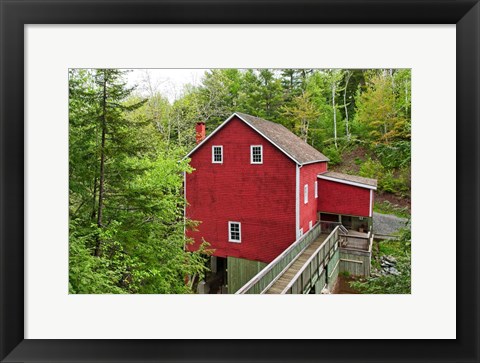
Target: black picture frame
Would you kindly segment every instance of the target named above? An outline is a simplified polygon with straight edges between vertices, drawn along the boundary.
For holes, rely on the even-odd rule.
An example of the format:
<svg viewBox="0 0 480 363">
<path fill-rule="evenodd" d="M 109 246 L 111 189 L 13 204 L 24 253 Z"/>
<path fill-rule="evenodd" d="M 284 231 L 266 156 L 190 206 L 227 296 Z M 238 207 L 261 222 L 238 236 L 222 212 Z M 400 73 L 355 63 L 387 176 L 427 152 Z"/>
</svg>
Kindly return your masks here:
<svg viewBox="0 0 480 363">
<path fill-rule="evenodd" d="M 212 0 L 186 1 L 132 1 L 107 0 L 93 1 L 82 0 L 71 2 L 67 0 L 34 1 L 0 0 L 1 26 L 1 90 L 0 227 L 1 288 L 0 295 L 0 360 L 7 362 L 73 362 L 114 361 L 121 362 L 172 361 L 193 362 L 224 361 L 233 362 L 320 361 L 343 362 L 479 362 L 479 168 L 480 6 L 477 0 L 431 0 L 427 1 L 349 0 L 216 1 Z M 457 95 L 456 99 L 457 113 L 456 148 L 457 208 L 456 252 L 457 264 L 457 339 L 451 340 L 188 340 L 24 340 L 24 333 L 24 117 L 24 24 L 159 24 L 163 23 L 204 24 L 222 23 L 261 24 L 456 24 Z M 447 288 L 445 294 L 455 293 Z"/>
</svg>

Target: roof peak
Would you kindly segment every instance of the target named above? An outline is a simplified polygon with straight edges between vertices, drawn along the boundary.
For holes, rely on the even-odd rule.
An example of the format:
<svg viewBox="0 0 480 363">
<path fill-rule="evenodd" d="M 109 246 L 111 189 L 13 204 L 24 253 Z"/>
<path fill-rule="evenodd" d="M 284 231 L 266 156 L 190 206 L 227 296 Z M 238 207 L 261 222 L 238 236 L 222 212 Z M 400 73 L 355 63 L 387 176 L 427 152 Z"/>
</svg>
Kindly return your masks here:
<svg viewBox="0 0 480 363">
<path fill-rule="evenodd" d="M 318 162 L 325 162 L 330 160 L 328 158 L 285 127 L 284 125 L 255 116 L 239 112 L 235 112 L 230 118 L 231 118 L 235 115 L 248 124 L 263 136 L 288 155 L 296 162 L 301 165 Z"/>
<path fill-rule="evenodd" d="M 235 112 L 228 118 L 190 152 L 185 156 L 188 157 L 192 154 L 217 132 L 230 122 L 235 116 L 242 121 L 266 139 L 296 163 L 300 165 L 313 163 L 330 161 L 327 157 L 293 133 L 284 126 L 278 123 L 266 120 L 259 117 L 240 112 Z"/>
</svg>

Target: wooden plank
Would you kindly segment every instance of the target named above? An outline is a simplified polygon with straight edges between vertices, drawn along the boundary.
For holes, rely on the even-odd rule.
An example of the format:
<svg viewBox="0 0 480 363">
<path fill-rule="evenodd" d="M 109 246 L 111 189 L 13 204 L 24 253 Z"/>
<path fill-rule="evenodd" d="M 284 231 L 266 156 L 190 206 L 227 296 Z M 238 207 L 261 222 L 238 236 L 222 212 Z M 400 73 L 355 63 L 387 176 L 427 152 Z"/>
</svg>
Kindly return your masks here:
<svg viewBox="0 0 480 363">
<path fill-rule="evenodd" d="M 370 269 L 371 257 L 370 253 L 366 253 L 364 252 L 360 254 L 355 251 L 341 249 L 341 257 L 340 272 L 347 272 L 355 276 L 370 276 Z"/>
<path fill-rule="evenodd" d="M 354 263 L 363 264 L 363 261 L 354 260 L 348 259 L 341 259 L 341 261 L 346 262 Z"/>
<path fill-rule="evenodd" d="M 322 244 L 328 236 L 324 234 L 314 240 L 311 245 L 306 248 L 305 250 L 285 272 L 278 279 L 265 293 L 281 293 L 290 282 L 292 279 L 303 266 L 312 255 Z"/>
<path fill-rule="evenodd" d="M 241 287 L 245 284 L 260 271 L 267 265 L 266 263 L 244 259 L 232 257 L 228 257 L 227 260 L 227 273 L 228 293 L 234 293 Z"/>
</svg>

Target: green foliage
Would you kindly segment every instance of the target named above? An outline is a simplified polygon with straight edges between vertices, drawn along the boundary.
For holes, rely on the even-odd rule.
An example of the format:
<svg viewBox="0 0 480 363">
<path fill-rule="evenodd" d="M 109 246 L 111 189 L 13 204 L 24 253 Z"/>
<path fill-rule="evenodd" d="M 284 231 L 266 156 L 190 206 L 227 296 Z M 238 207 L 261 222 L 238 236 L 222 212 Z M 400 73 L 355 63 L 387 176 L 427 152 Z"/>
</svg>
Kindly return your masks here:
<svg viewBox="0 0 480 363">
<path fill-rule="evenodd" d="M 284 118 L 290 120 L 290 124 L 296 134 L 307 143 L 309 140 L 309 127 L 320 117 L 320 113 L 313 102 L 309 92 L 304 92 L 293 98 L 292 104 L 283 106 L 282 109 Z"/>
<path fill-rule="evenodd" d="M 397 239 L 401 244 L 402 249 L 405 254 L 405 255 L 409 255 L 411 251 L 411 223 L 410 219 L 406 222 L 406 227 L 401 229 L 398 233 L 398 237 Z"/>
<path fill-rule="evenodd" d="M 342 162 L 342 158 L 341 153 L 338 149 L 333 146 L 329 146 L 322 151 L 324 155 L 328 157 L 330 161 L 329 160 L 329 165 L 336 165 L 341 163 Z"/>
<path fill-rule="evenodd" d="M 407 207 L 403 207 L 403 208 L 390 202 L 386 200 L 381 202 L 376 202 L 374 205 L 374 211 L 379 213 L 386 214 L 392 214 L 402 218 L 408 218 L 410 217 L 410 213 Z"/>
<path fill-rule="evenodd" d="M 376 264 L 371 265 L 379 267 L 378 261 L 382 255 L 387 255 L 395 257 L 397 261 L 396 267 L 401 275 L 389 275 L 374 277 L 359 281 L 350 282 L 351 287 L 360 292 L 366 294 L 411 294 L 411 235 L 409 223 L 406 228 L 400 231 L 397 241 L 384 241 L 379 243 L 379 251 L 378 255 L 374 256 L 374 260 L 378 260 Z"/>
<path fill-rule="evenodd" d="M 408 120 L 404 116 L 397 108 L 397 97 L 394 85 L 393 77 L 385 71 L 372 74 L 368 80 L 366 88 L 363 92 L 359 91 L 356 98 L 357 110 L 355 118 L 356 122 L 362 127 L 363 136 L 373 142 L 383 142 L 388 143 L 396 140 L 400 140 L 409 138 Z"/>
<path fill-rule="evenodd" d="M 403 172 L 402 177 L 397 177 L 392 169 L 389 169 L 383 166 L 379 161 L 368 159 L 360 166 L 359 175 L 365 177 L 370 178 L 377 179 L 378 183 L 378 189 L 381 191 L 391 193 L 396 193 L 402 195 L 407 194 L 410 188 L 409 178 L 407 179 L 404 177 L 409 173 Z"/>
<path fill-rule="evenodd" d="M 383 165 L 377 161 L 371 160 L 373 159 L 368 159 L 361 165 L 359 174 L 364 177 L 378 179 L 382 177 L 384 172 L 385 172 Z"/>
<path fill-rule="evenodd" d="M 364 294 L 411 294 L 411 282 L 410 267 L 411 269 L 410 261 L 402 260 L 398 262 L 397 267 L 401 274 L 400 276 L 391 275 L 374 278 L 364 281 L 355 281 L 350 283 L 351 287 Z"/>
<path fill-rule="evenodd" d="M 74 294 L 122 293 L 124 292 L 118 285 L 124 272 L 121 267 L 106 258 L 93 256 L 93 248 L 88 248 L 89 240 L 94 238 L 93 227 L 90 233 L 79 236 L 75 222 L 72 222 L 70 226 L 69 280 L 69 293 Z"/>
<path fill-rule="evenodd" d="M 168 110 L 163 99 L 159 96 L 148 102 L 132 94 L 132 89 L 126 88 L 122 72 L 111 70 L 72 71 L 70 81 L 70 237 L 69 290 L 72 293 L 191 293 L 192 286 L 185 284 L 185 277 L 203 274 L 206 270 L 204 261 L 209 252 L 207 243 L 196 253 L 185 252 L 184 222 L 183 174 L 192 171 L 187 160 L 180 161 L 186 153 L 179 140 L 175 144 L 168 132 Z M 103 157 L 105 167 L 100 166 Z"/>
<path fill-rule="evenodd" d="M 408 167 L 410 165 L 411 157 L 411 141 L 397 141 L 389 144 L 377 144 L 374 150 L 375 154 L 378 158 L 383 166 L 387 168 L 392 169 L 404 167 Z"/>
</svg>

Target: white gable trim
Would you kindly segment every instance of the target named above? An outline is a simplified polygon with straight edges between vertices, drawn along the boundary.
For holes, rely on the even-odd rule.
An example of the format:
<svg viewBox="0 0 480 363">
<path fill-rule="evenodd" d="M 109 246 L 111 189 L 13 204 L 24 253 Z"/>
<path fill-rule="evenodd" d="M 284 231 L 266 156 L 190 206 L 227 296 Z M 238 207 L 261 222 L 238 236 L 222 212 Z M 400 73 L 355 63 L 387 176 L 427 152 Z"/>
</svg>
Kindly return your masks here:
<svg viewBox="0 0 480 363">
<path fill-rule="evenodd" d="M 183 160 L 187 158 L 192 154 L 199 148 L 208 140 L 220 130 L 226 124 L 237 114 L 232 114 L 231 116 L 220 125 L 209 135 L 203 140 L 182 159 Z"/>
<path fill-rule="evenodd" d="M 335 178 L 333 178 L 320 174 L 316 176 L 320 179 L 341 183 L 355 186 L 372 190 L 376 190 L 378 189 L 374 186 L 372 186 L 364 184 L 351 181 L 344 180 Z"/>
<path fill-rule="evenodd" d="M 295 210 L 296 224 L 296 228 L 295 232 L 296 238 L 297 240 L 299 238 L 300 220 L 300 168 L 302 167 L 297 164 L 296 167 L 296 199 L 295 203 L 296 212 Z"/>
<path fill-rule="evenodd" d="M 235 115 L 239 118 L 247 125 L 250 127 L 276 147 L 281 151 L 288 157 L 297 164 L 301 165 L 300 164 L 300 163 L 284 150 L 278 145 L 269 138 L 264 134 L 252 125 L 246 121 L 240 116 L 236 114 L 233 115 Z"/>
<path fill-rule="evenodd" d="M 208 140 L 228 123 L 232 118 L 236 116 L 237 117 L 247 125 L 254 130 L 272 144 L 285 154 L 288 157 L 297 164 L 301 165 L 300 163 L 284 150 L 278 145 L 252 125 L 247 121 L 243 119 L 240 115 L 234 113 L 226 120 L 220 125 L 209 135 L 183 158 L 182 160 L 190 156 L 191 155 Z"/>
<path fill-rule="evenodd" d="M 303 165 L 314 164 L 312 163 L 327 162 L 331 160 L 327 158 L 324 160 L 316 160 L 307 162 L 302 164 Z"/>
</svg>

